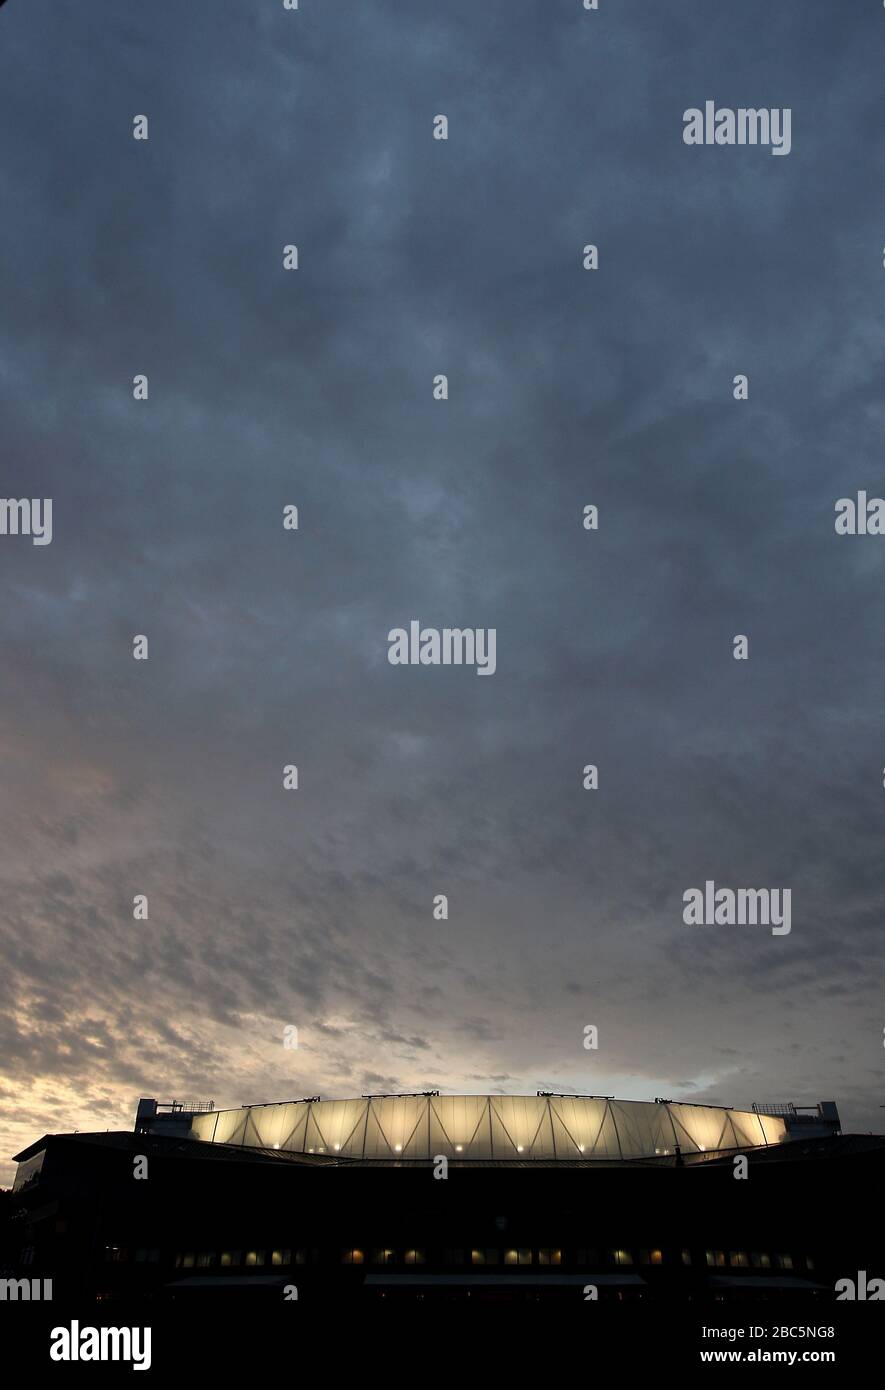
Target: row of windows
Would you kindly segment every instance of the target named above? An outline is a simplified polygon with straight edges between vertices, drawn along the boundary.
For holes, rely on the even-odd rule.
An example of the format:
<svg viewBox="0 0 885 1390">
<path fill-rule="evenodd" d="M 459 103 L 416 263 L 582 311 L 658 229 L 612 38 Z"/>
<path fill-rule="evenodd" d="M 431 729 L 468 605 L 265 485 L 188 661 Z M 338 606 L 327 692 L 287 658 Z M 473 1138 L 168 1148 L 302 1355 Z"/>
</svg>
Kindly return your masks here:
<svg viewBox="0 0 885 1390">
<path fill-rule="evenodd" d="M 174 1263 L 176 1268 L 283 1267 L 310 1263 L 311 1252 L 306 1249 L 279 1248 L 213 1252 L 176 1252 Z M 443 1253 L 443 1264 L 450 1265 L 496 1266 L 500 1264 L 512 1266 L 557 1266 L 563 1264 L 563 1251 L 558 1248 L 506 1248 L 477 1247 L 472 1249 L 447 1248 Z M 716 1250 L 705 1251 L 706 1266 L 714 1268 L 743 1268 L 793 1270 L 797 1265 L 813 1271 L 815 1263 L 810 1255 L 795 1262 L 791 1254 Z M 571 1262 L 583 1268 L 607 1264 L 621 1267 L 634 1265 L 655 1266 L 669 1262 L 660 1248 L 625 1249 L 617 1248 L 602 1252 L 589 1248 L 578 1248 Z M 342 1264 L 425 1265 L 427 1257 L 424 1249 L 412 1248 L 401 1251 L 385 1248 L 348 1247 L 340 1252 Z M 136 1249 L 133 1254 L 136 1263 L 157 1262 L 161 1256 L 158 1250 Z M 106 1260 L 128 1261 L 129 1252 L 123 1247 L 106 1247 Z M 692 1265 L 692 1251 L 683 1248 L 679 1257 L 684 1266 Z M 319 1252 L 312 1252 L 315 1261 Z"/>
<path fill-rule="evenodd" d="M 470 1250 L 448 1250 L 444 1252 L 444 1264 L 499 1265 L 532 1265 L 535 1261 L 540 1265 L 560 1265 L 562 1261 L 562 1250 L 551 1248 L 542 1248 L 535 1251 L 531 1248 L 510 1248 L 502 1251 L 496 1248 L 483 1247 Z M 373 1249 L 366 1251 L 360 1248 L 349 1248 L 342 1252 L 342 1262 L 349 1264 L 394 1264 L 400 1262 L 397 1251 L 389 1249 Z M 414 1249 L 404 1251 L 403 1260 L 405 1264 L 424 1264 L 427 1256 L 423 1250 Z"/>
<path fill-rule="evenodd" d="M 730 1267 L 748 1267 L 768 1269 L 773 1267 L 784 1270 L 791 1270 L 795 1267 L 792 1255 L 785 1253 L 775 1254 L 773 1262 L 769 1254 L 762 1252 L 740 1252 L 730 1251 L 728 1255 L 727 1262 Z M 726 1253 L 721 1250 L 706 1250 L 706 1265 L 713 1267 L 724 1267 L 726 1263 Z M 806 1256 L 804 1260 L 804 1267 L 809 1270 L 813 1270 L 815 1266 L 812 1257 Z"/>
<path fill-rule="evenodd" d="M 366 1252 L 360 1248 L 349 1248 L 342 1251 L 341 1262 L 347 1264 L 363 1264 L 366 1260 Z M 376 1249 L 371 1251 L 371 1259 L 373 1263 L 380 1264 L 399 1263 L 395 1251 L 387 1249 Z M 420 1265 L 426 1263 L 426 1255 L 424 1250 L 412 1248 L 405 1251 L 403 1257 L 403 1262 L 408 1265 Z"/>
<path fill-rule="evenodd" d="M 137 1263 L 158 1263 L 160 1259 L 160 1253 L 159 1249 L 136 1248 L 132 1253 L 127 1247 L 115 1246 L 104 1246 L 104 1258 L 106 1262 L 121 1263 L 129 1263 L 130 1257 Z"/>
<path fill-rule="evenodd" d="M 272 1250 L 260 1249 L 244 1251 L 239 1250 L 218 1252 L 176 1252 L 174 1263 L 176 1268 L 199 1268 L 262 1267 L 268 1265 L 281 1267 L 308 1263 L 308 1251 L 281 1248 Z"/>
</svg>

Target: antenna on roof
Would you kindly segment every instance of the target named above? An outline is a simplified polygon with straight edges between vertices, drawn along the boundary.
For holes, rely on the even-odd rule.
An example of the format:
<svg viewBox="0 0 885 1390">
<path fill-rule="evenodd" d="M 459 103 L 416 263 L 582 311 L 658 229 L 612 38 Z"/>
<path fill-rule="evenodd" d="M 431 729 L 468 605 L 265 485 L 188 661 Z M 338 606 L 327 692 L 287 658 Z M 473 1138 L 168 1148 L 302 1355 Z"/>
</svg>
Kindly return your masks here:
<svg viewBox="0 0 885 1390">
<path fill-rule="evenodd" d="M 439 1097 L 440 1093 L 438 1089 L 411 1093 L 363 1093 L 361 1098 L 374 1099 L 391 1098 L 396 1099 L 405 1098 L 426 1097 Z"/>
<path fill-rule="evenodd" d="M 541 1098 L 569 1098 L 592 1099 L 614 1099 L 614 1095 L 596 1095 L 584 1093 L 561 1093 L 549 1091 L 538 1090 L 536 1094 Z"/>
</svg>

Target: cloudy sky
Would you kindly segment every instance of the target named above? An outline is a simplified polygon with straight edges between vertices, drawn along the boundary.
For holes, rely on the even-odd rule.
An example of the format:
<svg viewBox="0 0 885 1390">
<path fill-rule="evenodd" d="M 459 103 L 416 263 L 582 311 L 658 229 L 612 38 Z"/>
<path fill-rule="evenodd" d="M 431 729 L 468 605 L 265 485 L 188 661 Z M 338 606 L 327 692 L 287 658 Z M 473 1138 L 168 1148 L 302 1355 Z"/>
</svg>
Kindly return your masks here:
<svg viewBox="0 0 885 1390">
<path fill-rule="evenodd" d="M 53 543 L 0 536 L 2 1162 L 46 1130 L 130 1128 L 138 1096 L 211 1098 L 217 1105 L 434 1087 L 464 1092 L 558 1090 L 722 1101 L 837 1099 L 846 1128 L 880 1128 L 885 1026 L 885 538 L 836 536 L 834 501 L 883 491 L 883 8 L 872 1 L 601 0 L 597 13 L 572 0 L 304 0 L 296 14 L 276 0 L 11 0 L 0 16 L 0 395 L 3 496 L 53 498 Z M 497 673 L 389 665 L 386 634 L 409 623 L 497 629 Z M 792 151 L 684 145 L 682 112 L 705 103 L 792 109 Z M 683 924 L 682 894 L 705 883 L 792 889 L 792 931 Z M 599 245 L 599 271 L 583 271 L 582 247 Z M 750 660 L 732 659 L 736 633 L 750 636 Z M 134 635 L 149 636 L 149 661 L 132 660 Z M 149 401 L 132 400 L 135 374 L 149 376 Z M 599 765 L 599 790 L 582 789 L 585 764 Z M 136 114 L 149 116 L 149 141 L 131 138 Z M 449 375 L 449 401 L 432 399 L 436 374 Z M 299 271 L 282 270 L 287 243 L 299 246 Z M 285 505 L 299 506 L 300 530 L 283 530 Z M 449 117 L 448 142 L 431 138 L 435 115 Z M 735 374 L 749 376 L 749 400 L 733 400 Z M 449 920 L 433 920 L 434 895 L 448 895 Z M 150 920 L 133 921 L 133 896 L 144 893 Z M 288 763 L 299 766 L 299 791 L 282 789 Z M 581 527 L 589 503 L 599 506 L 599 531 Z M 599 1028 L 598 1051 L 582 1047 L 586 1024 Z"/>
</svg>

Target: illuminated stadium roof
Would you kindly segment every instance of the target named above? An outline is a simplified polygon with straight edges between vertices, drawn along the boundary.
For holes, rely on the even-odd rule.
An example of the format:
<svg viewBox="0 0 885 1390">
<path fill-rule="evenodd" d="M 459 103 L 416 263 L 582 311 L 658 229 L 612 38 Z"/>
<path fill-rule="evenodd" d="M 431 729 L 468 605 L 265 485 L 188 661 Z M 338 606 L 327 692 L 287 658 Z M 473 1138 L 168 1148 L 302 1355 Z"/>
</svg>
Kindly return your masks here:
<svg viewBox="0 0 885 1390">
<path fill-rule="evenodd" d="M 495 1096 L 421 1094 L 338 1100 L 309 1100 L 258 1105 L 192 1114 L 189 1138 L 211 1143 L 262 1148 L 356 1160 L 431 1160 L 441 1155 L 451 1160 L 635 1160 L 675 1153 L 677 1144 L 682 1154 L 753 1148 L 779 1144 L 790 1138 L 784 1118 L 748 1111 L 666 1101 L 645 1102 L 561 1095 Z"/>
</svg>

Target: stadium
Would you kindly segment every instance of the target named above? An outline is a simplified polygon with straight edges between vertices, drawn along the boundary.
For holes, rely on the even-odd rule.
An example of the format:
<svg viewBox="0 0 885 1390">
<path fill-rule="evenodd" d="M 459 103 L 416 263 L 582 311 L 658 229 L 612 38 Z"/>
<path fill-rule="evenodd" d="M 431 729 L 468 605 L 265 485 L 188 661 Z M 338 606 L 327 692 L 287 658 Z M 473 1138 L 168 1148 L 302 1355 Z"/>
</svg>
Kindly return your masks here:
<svg viewBox="0 0 885 1390">
<path fill-rule="evenodd" d="M 52 1279 L 56 1299 L 147 1300 L 154 1304 L 296 1297 L 308 1302 L 364 1303 L 382 1300 L 574 1300 L 592 1296 L 616 1302 L 826 1301 L 848 1269 L 876 1273 L 883 1259 L 875 1212 L 885 1170 L 885 1137 L 842 1134 L 836 1103 L 755 1105 L 748 1110 L 670 1100 L 639 1101 L 541 1092 L 533 1096 L 424 1094 L 327 1100 L 317 1097 L 224 1109 L 205 1103 L 139 1101 L 133 1130 L 44 1135 L 19 1154 L 14 1190 L 4 1198 L 0 1235 L 0 1265 L 23 1281 Z"/>
</svg>

